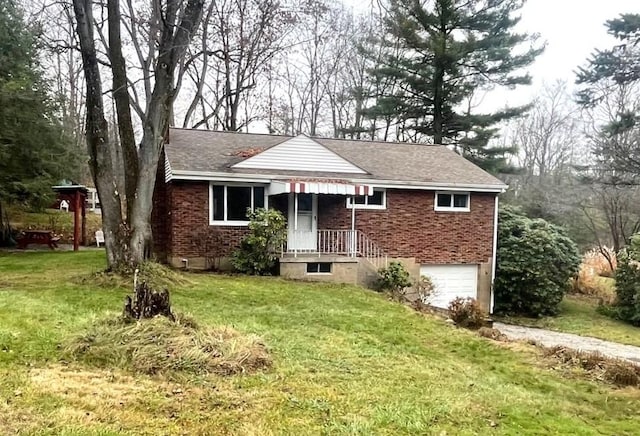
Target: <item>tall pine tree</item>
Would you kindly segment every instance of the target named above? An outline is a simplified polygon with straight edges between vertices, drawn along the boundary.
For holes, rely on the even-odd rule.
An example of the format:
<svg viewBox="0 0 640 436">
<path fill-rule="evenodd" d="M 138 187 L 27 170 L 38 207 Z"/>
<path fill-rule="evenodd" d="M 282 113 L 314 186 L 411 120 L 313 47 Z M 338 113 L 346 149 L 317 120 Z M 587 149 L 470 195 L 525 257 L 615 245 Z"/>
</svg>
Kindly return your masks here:
<svg viewBox="0 0 640 436">
<path fill-rule="evenodd" d="M 387 44 L 400 44 L 401 50 L 386 58 L 384 66 L 372 72 L 375 77 L 384 76 L 395 78 L 399 86 L 392 95 L 375 96 L 386 112 L 392 106 L 397 114 L 397 120 L 405 134 L 417 140 L 427 137 L 435 144 L 454 145 L 464 156 L 490 171 L 499 172 L 506 167 L 505 155 L 511 148 L 489 148 L 489 141 L 497 134 L 497 123 L 521 114 L 526 108 L 521 107 L 502 110 L 494 113 L 476 113 L 470 104 L 474 94 L 498 86 L 511 87 L 530 84 L 531 78 L 523 69 L 532 63 L 544 49 L 532 35 L 513 32 L 513 28 L 521 19 L 514 14 L 523 6 L 524 0 L 390 0 L 390 12 L 385 21 L 387 35 L 382 40 Z"/>
<path fill-rule="evenodd" d="M 42 207 L 50 201 L 53 194 L 51 186 L 65 177 L 73 178 L 76 160 L 70 151 L 69 143 L 64 136 L 61 123 L 58 118 L 54 101 L 50 96 L 38 64 L 37 41 L 37 34 L 24 17 L 15 0 L 0 0 L 0 211 L 3 202 L 19 203 L 33 207 Z"/>
<path fill-rule="evenodd" d="M 640 14 L 624 14 L 605 23 L 609 34 L 618 40 L 613 47 L 602 50 L 596 50 L 587 61 L 587 65 L 578 69 L 577 82 L 580 87 L 578 94 L 578 103 L 595 114 L 594 119 L 600 123 L 592 139 L 593 151 L 597 164 L 594 168 L 594 178 L 606 184 L 621 185 L 640 185 Z"/>
<path fill-rule="evenodd" d="M 584 106 L 591 107 L 595 105 L 603 99 L 605 94 L 618 87 L 632 85 L 640 82 L 640 14 L 622 14 L 619 18 L 608 20 L 605 24 L 609 34 L 615 37 L 618 41 L 614 47 L 603 50 L 596 50 L 588 60 L 587 66 L 578 68 L 577 83 L 583 85 L 578 94 L 578 102 Z"/>
</svg>

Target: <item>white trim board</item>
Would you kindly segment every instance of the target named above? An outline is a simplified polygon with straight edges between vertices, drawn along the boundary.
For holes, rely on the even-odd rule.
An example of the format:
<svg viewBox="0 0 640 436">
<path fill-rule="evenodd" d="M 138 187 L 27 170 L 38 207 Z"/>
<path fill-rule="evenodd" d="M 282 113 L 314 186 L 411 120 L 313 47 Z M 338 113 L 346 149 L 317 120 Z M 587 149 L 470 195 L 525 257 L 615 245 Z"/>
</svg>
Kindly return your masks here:
<svg viewBox="0 0 640 436">
<path fill-rule="evenodd" d="M 369 185 L 379 188 L 421 190 L 431 190 L 435 191 L 439 190 L 473 192 L 486 192 L 501 193 L 506 191 L 508 185 L 464 184 L 431 183 L 427 183 L 415 181 L 401 181 L 367 178 L 355 178 L 348 178 L 348 183 Z M 269 183 L 273 180 L 279 180 L 296 178 L 290 175 L 237 173 L 223 172 L 179 170 L 172 170 L 172 180 L 212 181 L 227 182 L 231 182 L 238 181 L 252 183 Z"/>
</svg>

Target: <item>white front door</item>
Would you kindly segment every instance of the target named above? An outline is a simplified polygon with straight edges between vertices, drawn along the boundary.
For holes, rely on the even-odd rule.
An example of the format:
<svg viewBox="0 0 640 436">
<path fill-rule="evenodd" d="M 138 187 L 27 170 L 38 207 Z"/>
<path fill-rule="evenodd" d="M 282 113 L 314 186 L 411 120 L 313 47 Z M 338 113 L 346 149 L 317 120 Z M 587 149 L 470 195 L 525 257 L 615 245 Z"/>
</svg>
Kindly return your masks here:
<svg viewBox="0 0 640 436">
<path fill-rule="evenodd" d="M 305 193 L 291 193 L 289 197 L 288 241 L 287 242 L 288 250 L 317 251 L 317 195 Z"/>
</svg>

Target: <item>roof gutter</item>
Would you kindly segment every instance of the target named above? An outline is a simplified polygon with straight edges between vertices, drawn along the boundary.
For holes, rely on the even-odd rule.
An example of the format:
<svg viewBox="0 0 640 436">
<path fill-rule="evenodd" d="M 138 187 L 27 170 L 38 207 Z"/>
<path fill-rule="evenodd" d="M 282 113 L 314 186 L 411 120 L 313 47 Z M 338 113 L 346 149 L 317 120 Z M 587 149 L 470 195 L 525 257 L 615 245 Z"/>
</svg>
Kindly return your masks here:
<svg viewBox="0 0 640 436">
<path fill-rule="evenodd" d="M 420 190 L 438 190 L 488 192 L 503 193 L 509 186 L 505 184 L 466 184 L 444 183 L 439 182 L 428 183 L 417 181 L 391 180 L 367 178 L 345 177 L 346 179 L 355 184 L 364 184 L 373 185 L 378 188 L 398 188 Z M 269 183 L 275 179 L 289 179 L 295 177 L 290 175 L 264 174 L 245 174 L 221 172 L 173 170 L 171 176 L 168 180 L 216 181 L 229 181 L 249 183 Z"/>
</svg>

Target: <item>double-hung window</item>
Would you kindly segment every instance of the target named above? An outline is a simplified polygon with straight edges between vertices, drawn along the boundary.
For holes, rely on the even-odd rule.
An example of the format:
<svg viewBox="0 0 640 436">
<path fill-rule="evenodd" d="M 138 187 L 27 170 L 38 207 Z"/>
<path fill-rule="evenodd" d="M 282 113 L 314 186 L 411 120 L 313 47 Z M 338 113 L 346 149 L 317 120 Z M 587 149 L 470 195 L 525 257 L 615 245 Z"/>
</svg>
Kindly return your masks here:
<svg viewBox="0 0 640 436">
<path fill-rule="evenodd" d="M 265 188 L 261 186 L 221 185 L 210 185 L 210 224 L 215 225 L 248 225 L 247 211 L 265 207 Z"/>
<path fill-rule="evenodd" d="M 470 194 L 467 192 L 442 192 L 436 192 L 435 197 L 435 205 L 434 210 L 437 211 L 470 212 Z"/>
<path fill-rule="evenodd" d="M 357 209 L 386 209 L 386 191 L 383 189 L 374 189 L 373 195 L 369 196 L 361 196 L 347 197 L 347 208 L 351 209 L 351 208 L 355 207 Z M 353 205 L 352 202 L 352 197 L 353 199 Z"/>
</svg>

